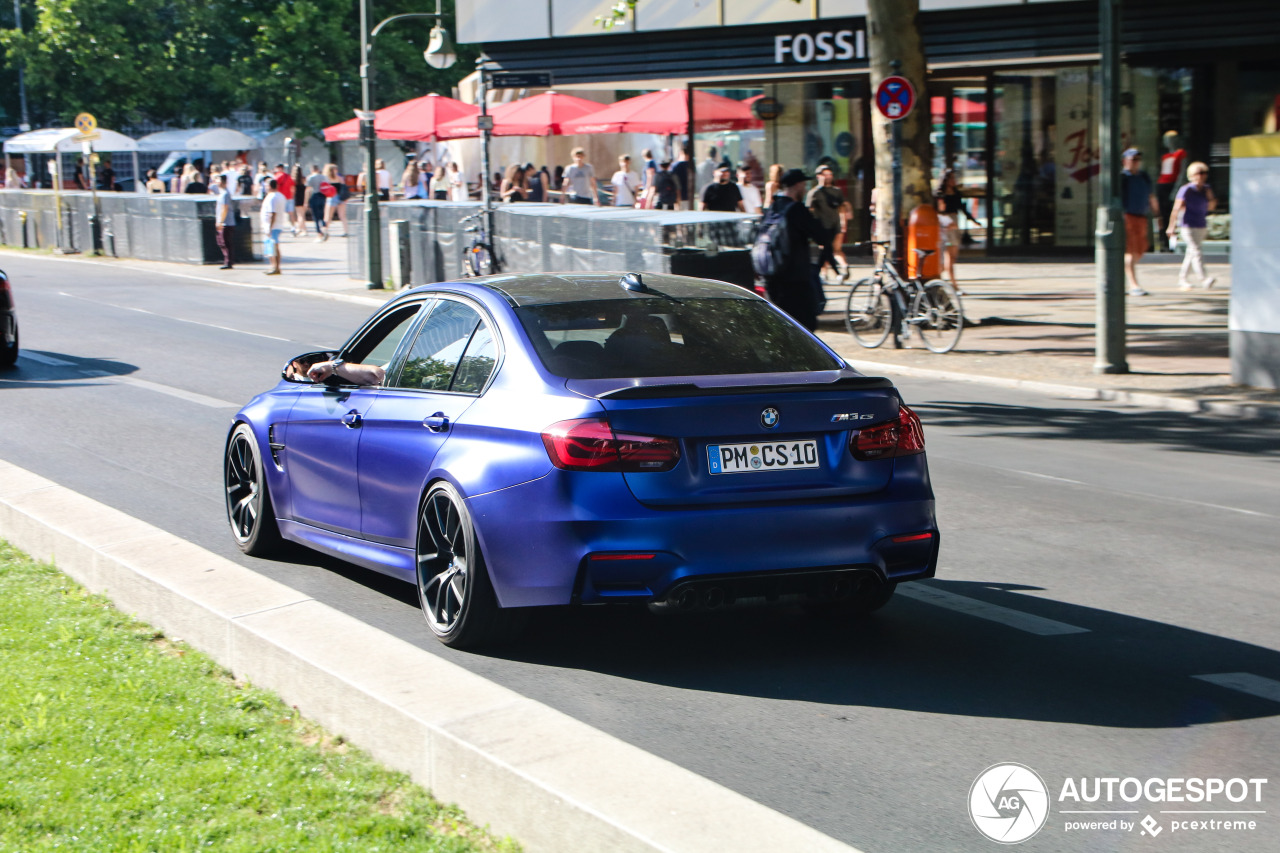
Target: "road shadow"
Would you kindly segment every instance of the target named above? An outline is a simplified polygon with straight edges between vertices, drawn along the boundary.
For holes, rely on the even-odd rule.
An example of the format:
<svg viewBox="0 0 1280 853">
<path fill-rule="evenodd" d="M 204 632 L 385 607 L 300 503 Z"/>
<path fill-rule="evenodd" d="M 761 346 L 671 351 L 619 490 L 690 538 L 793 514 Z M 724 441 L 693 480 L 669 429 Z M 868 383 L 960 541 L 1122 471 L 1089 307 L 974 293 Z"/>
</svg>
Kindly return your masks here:
<svg viewBox="0 0 1280 853">
<path fill-rule="evenodd" d="M 857 621 L 815 618 L 798 609 L 735 611 L 657 617 L 642 609 L 566 608 L 537 613 L 524 637 L 499 656 L 531 664 L 579 669 L 686 690 L 843 706 L 884 708 L 931 714 L 1000 718 L 1125 728 L 1173 728 L 1280 715 L 1280 704 L 1198 680 L 1197 675 L 1246 672 L 1280 681 L 1280 653 L 1238 641 L 1141 618 L 1020 594 L 1033 588 L 1013 584 L 930 581 L 935 588 L 1088 629 L 1088 633 L 1041 637 L 899 595 L 878 613 Z"/>
<path fill-rule="evenodd" d="M 971 430 L 971 434 L 1017 438 L 1066 441 L 1100 441 L 1163 446 L 1173 449 L 1194 452 L 1230 453 L 1280 459 L 1280 425 L 1264 421 L 1234 420 L 1164 411 L 1117 411 L 1087 408 L 1051 408 L 992 403 L 938 401 L 912 404 L 928 428 L 933 425 Z"/>
<path fill-rule="evenodd" d="M 136 372 L 140 369 L 135 365 L 112 358 L 87 357 L 53 352 L 28 350 L 19 350 L 18 360 L 12 368 L 0 370 L 0 387 L 27 388 L 59 388 L 92 386 L 103 384 L 96 379 L 101 376 L 125 376 Z"/>
</svg>

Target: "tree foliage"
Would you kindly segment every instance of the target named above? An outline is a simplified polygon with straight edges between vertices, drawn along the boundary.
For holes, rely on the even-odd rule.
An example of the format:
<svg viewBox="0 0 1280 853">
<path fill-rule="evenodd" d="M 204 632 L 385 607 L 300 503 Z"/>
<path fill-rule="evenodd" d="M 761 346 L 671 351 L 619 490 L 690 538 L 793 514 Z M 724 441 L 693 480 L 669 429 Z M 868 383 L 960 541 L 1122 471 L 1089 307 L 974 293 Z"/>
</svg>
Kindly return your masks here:
<svg viewBox="0 0 1280 853">
<path fill-rule="evenodd" d="M 24 64 L 34 123 L 68 123 L 80 111 L 92 112 L 103 126 L 116 127 L 142 120 L 197 126 L 247 107 L 279 124 L 312 131 L 350 117 L 359 102 L 359 4 L 353 0 L 36 0 L 26 31 L 0 30 L 6 68 Z M 431 69 L 422 58 L 432 21 L 425 19 L 397 22 L 378 38 L 374 54 L 377 103 L 379 107 L 435 91 L 448 94 L 459 79 L 471 71 L 477 51 L 473 46 L 458 47 L 459 63 L 447 70 Z M 422 9 L 421 0 L 383 0 L 374 4 L 377 18 Z M 452 0 L 445 3 L 445 27 L 452 29 Z"/>
</svg>

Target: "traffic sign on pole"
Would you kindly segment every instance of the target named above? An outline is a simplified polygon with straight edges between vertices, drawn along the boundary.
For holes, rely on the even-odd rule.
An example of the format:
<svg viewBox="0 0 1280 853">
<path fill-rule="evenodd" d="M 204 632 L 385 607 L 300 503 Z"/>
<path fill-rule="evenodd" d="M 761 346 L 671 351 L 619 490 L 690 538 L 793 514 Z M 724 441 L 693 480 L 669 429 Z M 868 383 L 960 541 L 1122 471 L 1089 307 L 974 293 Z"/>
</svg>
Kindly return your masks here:
<svg viewBox="0 0 1280 853">
<path fill-rule="evenodd" d="M 81 134 L 87 135 L 95 132 L 97 128 L 96 118 L 92 114 L 86 113 L 79 113 L 75 119 L 74 124 Z"/>
<path fill-rule="evenodd" d="M 896 121 L 905 118 L 911 111 L 915 102 L 915 92 L 909 80 L 899 75 L 892 75 L 883 79 L 877 89 L 874 100 L 877 108 L 888 120 Z"/>
</svg>

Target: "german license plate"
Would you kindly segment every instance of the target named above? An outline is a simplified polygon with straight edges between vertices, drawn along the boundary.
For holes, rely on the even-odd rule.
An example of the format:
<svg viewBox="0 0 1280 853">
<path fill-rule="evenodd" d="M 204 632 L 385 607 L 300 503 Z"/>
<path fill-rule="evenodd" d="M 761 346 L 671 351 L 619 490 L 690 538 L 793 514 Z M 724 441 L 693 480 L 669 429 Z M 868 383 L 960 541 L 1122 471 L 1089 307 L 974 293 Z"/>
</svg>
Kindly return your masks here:
<svg viewBox="0 0 1280 853">
<path fill-rule="evenodd" d="M 709 473 L 714 474 L 744 473 L 819 468 L 818 448 L 816 439 L 795 441 L 746 443 L 740 444 L 714 444 L 707 446 Z"/>
</svg>

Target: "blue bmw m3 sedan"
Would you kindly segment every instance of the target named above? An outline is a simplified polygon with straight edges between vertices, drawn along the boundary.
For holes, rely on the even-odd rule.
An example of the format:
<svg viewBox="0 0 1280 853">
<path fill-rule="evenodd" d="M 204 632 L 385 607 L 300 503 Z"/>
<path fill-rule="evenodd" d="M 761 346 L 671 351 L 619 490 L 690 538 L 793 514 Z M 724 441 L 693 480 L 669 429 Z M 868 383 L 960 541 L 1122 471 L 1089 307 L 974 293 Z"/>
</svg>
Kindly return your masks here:
<svg viewBox="0 0 1280 853">
<path fill-rule="evenodd" d="M 511 638 L 530 607 L 631 602 L 689 610 L 749 603 L 787 602 L 830 613 L 857 615 L 883 606 L 899 583 L 934 575 L 939 541 L 921 423 L 888 380 L 862 375 L 769 302 L 735 285 L 677 276 L 622 274 L 505 275 L 417 287 L 385 305 L 337 350 L 302 354 L 285 365 L 278 386 L 256 397 L 235 416 L 226 445 L 224 467 L 228 521 L 241 550 L 267 557 L 284 538 L 416 585 L 427 624 L 440 641 L 458 648 Z"/>
</svg>

